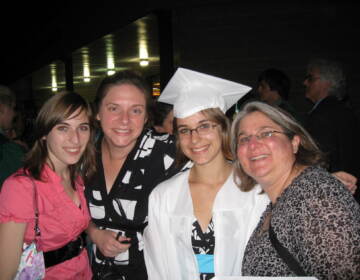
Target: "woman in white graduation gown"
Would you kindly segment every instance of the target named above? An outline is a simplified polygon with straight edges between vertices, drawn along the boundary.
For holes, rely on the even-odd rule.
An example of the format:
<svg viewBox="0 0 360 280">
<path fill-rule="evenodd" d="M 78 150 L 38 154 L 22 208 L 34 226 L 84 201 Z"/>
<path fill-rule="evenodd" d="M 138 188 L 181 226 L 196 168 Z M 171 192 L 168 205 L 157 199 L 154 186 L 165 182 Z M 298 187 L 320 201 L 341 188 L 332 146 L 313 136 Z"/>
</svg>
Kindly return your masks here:
<svg viewBox="0 0 360 280">
<path fill-rule="evenodd" d="M 174 132 L 176 136 L 179 153 L 177 160 L 181 163 L 190 159 L 189 168 L 157 186 L 150 195 L 149 202 L 148 224 L 144 233 L 144 253 L 149 280 L 180 280 L 210 279 L 214 276 L 241 276 L 242 259 L 246 244 L 261 215 L 269 201 L 266 195 L 260 193 L 260 188 L 256 188 L 249 192 L 241 192 L 234 182 L 229 141 L 229 121 L 223 113 L 251 89 L 246 86 L 179 67 L 161 95 L 160 100 L 174 105 Z"/>
</svg>

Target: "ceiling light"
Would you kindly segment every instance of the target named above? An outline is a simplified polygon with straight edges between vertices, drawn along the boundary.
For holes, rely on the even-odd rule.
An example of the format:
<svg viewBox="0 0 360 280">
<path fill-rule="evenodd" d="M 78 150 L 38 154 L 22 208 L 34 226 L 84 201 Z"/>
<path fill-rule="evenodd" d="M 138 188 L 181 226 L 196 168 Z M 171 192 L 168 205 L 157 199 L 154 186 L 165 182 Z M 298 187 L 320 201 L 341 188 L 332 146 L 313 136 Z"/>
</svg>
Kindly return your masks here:
<svg viewBox="0 0 360 280">
<path fill-rule="evenodd" d="M 140 62 L 140 66 L 145 67 L 149 65 L 149 60 L 147 59 L 141 59 Z"/>
<path fill-rule="evenodd" d="M 87 83 L 91 81 L 90 76 L 90 68 L 89 55 L 89 51 L 87 47 L 85 47 L 82 49 L 83 67 L 83 81 Z"/>
</svg>

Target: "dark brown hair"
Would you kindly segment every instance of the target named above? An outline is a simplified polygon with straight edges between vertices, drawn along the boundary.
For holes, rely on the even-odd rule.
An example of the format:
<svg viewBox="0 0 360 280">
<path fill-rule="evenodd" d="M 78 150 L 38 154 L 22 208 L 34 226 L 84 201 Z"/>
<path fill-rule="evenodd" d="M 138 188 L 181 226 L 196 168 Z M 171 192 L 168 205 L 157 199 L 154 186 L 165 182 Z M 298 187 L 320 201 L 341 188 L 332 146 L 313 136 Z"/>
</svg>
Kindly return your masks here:
<svg viewBox="0 0 360 280">
<path fill-rule="evenodd" d="M 46 141 L 43 137 L 48 135 L 53 128 L 58 124 L 69 118 L 73 113 L 80 109 L 79 114 L 84 111 L 89 119 L 90 127 L 90 139 L 84 152 L 79 161 L 73 165 L 69 166 L 72 187 L 75 188 L 75 180 L 79 175 L 84 178 L 92 175 L 95 171 L 95 148 L 93 143 L 94 135 L 93 125 L 94 121 L 91 108 L 87 101 L 78 94 L 71 92 L 63 92 L 56 94 L 46 101 L 38 113 L 35 123 L 34 132 L 35 136 L 34 138 L 35 142 L 32 148 L 28 153 L 25 159 L 24 167 L 32 177 L 38 180 L 45 180 L 41 176 L 41 172 L 48 158 L 48 151 Z"/>
</svg>

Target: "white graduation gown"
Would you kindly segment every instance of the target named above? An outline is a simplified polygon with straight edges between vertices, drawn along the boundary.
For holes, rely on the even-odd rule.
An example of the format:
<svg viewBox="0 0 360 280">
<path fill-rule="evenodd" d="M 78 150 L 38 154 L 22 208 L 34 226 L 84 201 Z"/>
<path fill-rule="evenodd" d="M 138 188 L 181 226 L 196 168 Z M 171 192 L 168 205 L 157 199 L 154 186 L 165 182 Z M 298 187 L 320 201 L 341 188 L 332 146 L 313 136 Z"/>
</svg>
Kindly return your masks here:
<svg viewBox="0 0 360 280">
<path fill-rule="evenodd" d="M 199 279 L 199 272 L 191 241 L 192 225 L 195 219 L 188 181 L 190 169 L 178 174 L 157 186 L 152 192 L 149 199 L 148 225 L 144 232 L 144 254 L 149 280 L 194 280 Z M 215 276 L 240 276 L 243 256 L 246 244 L 251 234 L 258 223 L 261 215 L 269 202 L 267 194 L 260 194 L 261 188 L 257 185 L 251 192 L 243 192 L 235 185 L 232 173 L 217 194 L 213 207 L 213 218 L 215 238 L 214 261 Z"/>
</svg>

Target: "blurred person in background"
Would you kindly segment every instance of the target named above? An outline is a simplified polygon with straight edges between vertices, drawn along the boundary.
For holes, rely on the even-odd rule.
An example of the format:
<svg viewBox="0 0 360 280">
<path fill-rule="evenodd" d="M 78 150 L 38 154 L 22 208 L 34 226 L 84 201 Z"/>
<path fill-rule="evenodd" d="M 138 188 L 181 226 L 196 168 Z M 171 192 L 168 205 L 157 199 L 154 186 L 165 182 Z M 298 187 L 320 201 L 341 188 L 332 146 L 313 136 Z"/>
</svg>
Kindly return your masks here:
<svg viewBox="0 0 360 280">
<path fill-rule="evenodd" d="M 260 96 L 260 100 L 269 104 L 273 106 L 276 106 L 288 112 L 300 122 L 304 122 L 304 120 L 291 104 L 288 102 L 291 86 L 291 81 L 289 77 L 283 71 L 274 68 L 270 68 L 265 70 L 259 75 L 258 79 L 258 83 L 257 90 Z"/>
<path fill-rule="evenodd" d="M 342 170 L 352 174 L 359 179 L 360 171 L 358 160 L 360 156 L 360 127 L 358 119 L 354 112 L 347 105 L 343 100 L 345 96 L 346 77 L 343 68 L 338 62 L 322 59 L 314 59 L 308 63 L 307 70 L 307 74 L 304 81 L 305 89 L 305 97 L 309 99 L 314 105 L 307 117 L 305 127 L 318 144 L 320 148 L 328 158 L 328 170 L 331 172 Z M 360 201 L 360 193 L 358 189 L 354 196 Z"/>
<path fill-rule="evenodd" d="M 173 122 L 174 118 L 173 111 L 173 106 L 169 104 L 157 101 L 155 104 L 153 112 L 154 116 L 153 125 L 154 129 L 159 133 L 164 133 L 173 134 Z"/>
<path fill-rule="evenodd" d="M 14 93 L 7 87 L 0 85 L 0 189 L 3 182 L 9 175 L 13 173 L 22 166 L 22 162 L 24 157 L 24 148 L 10 139 L 7 134 L 13 127 L 13 121 L 15 116 L 15 112 L 16 98 Z"/>
</svg>

